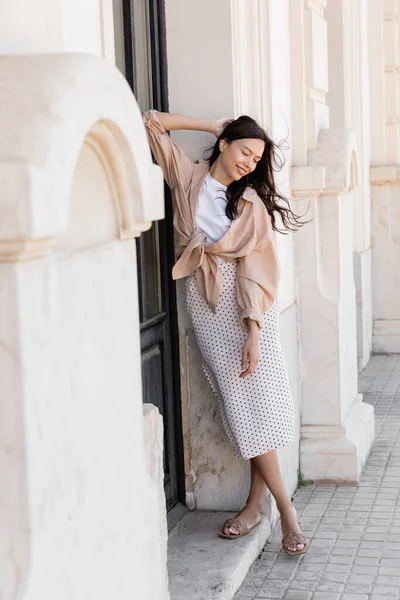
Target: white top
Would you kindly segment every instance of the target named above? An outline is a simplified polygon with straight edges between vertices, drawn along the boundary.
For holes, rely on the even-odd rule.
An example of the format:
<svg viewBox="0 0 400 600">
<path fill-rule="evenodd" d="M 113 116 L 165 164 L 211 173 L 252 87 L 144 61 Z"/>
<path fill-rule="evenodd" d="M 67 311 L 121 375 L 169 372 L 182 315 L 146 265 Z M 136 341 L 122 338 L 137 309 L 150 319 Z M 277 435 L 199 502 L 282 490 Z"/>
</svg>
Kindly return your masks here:
<svg viewBox="0 0 400 600">
<path fill-rule="evenodd" d="M 205 234 L 207 243 L 215 243 L 221 239 L 227 232 L 230 229 L 232 221 L 226 215 L 226 207 L 227 203 L 226 192 L 227 187 L 216 180 L 208 173 L 206 177 L 204 185 L 199 195 L 198 208 L 196 219 L 197 230 Z"/>
</svg>

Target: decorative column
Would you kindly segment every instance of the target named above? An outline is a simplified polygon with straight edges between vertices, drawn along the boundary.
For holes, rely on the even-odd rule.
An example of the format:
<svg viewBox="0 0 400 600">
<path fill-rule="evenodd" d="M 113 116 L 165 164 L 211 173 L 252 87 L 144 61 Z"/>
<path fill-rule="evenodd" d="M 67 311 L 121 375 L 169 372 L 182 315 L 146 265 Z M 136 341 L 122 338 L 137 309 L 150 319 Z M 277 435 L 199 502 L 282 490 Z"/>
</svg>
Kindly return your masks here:
<svg viewBox="0 0 400 600">
<path fill-rule="evenodd" d="M 369 30 L 368 34 L 369 54 L 371 121 L 371 165 L 370 174 L 372 218 L 372 272 L 373 294 L 373 351 L 384 353 L 400 353 L 400 216 L 398 208 L 400 200 L 400 56 L 399 48 L 400 32 L 400 2 L 396 0 L 388 0 L 384 2 L 368 2 Z"/>
<path fill-rule="evenodd" d="M 162 492 L 162 419 L 154 407 L 146 407 L 143 416 L 135 237 L 163 215 L 163 186 L 161 170 L 152 163 L 140 112 L 124 78 L 114 67 L 88 54 L 1 57 L 0 168 L 0 483 L 0 597 L 4 600 L 88 600 L 168 599 L 166 563 L 166 518 Z"/>
<path fill-rule="evenodd" d="M 367 33 L 367 4 L 359 0 L 339 0 L 332 2 L 328 2 L 325 14 L 327 22 L 328 42 L 328 66 L 329 90 L 327 97 L 330 113 L 330 127 L 335 128 L 345 128 L 354 131 L 358 162 L 358 185 L 353 192 L 353 261 L 356 292 L 357 348 L 359 370 L 363 369 L 371 356 L 372 348 L 372 292 L 371 269 L 371 204 L 369 178 L 370 158 L 370 109 L 368 100 L 369 86 Z"/>
<path fill-rule="evenodd" d="M 357 392 L 357 374 L 356 311 L 353 264 L 353 209 L 360 179 L 359 157 L 354 134 L 345 128 L 331 128 L 329 108 L 326 99 L 329 87 L 327 0 L 296 0 L 290 3 L 291 41 L 293 153 L 292 187 L 296 212 L 305 214 L 312 221 L 295 234 L 298 280 L 299 314 L 299 337 L 302 372 L 300 470 L 306 479 L 337 481 L 357 481 L 374 437 L 374 420 L 372 407 L 364 404 Z M 345 104 L 336 106 L 336 117 L 343 115 Z M 348 99 L 341 94 L 341 102 Z"/>
<path fill-rule="evenodd" d="M 373 246 L 372 253 L 373 303 L 374 326 L 373 331 L 373 350 L 378 353 L 400 353 L 400 214 L 398 209 L 400 201 L 400 166 L 372 166 L 370 172 L 371 189 Z"/>
<path fill-rule="evenodd" d="M 309 153 L 310 166 L 293 168 L 293 194 L 301 200 L 301 212 L 309 208 L 306 216 L 313 220 L 296 234 L 299 294 L 300 331 L 304 367 L 302 413 L 302 436 L 300 450 L 300 470 L 306 479 L 347 482 L 357 481 L 374 437 L 374 418 L 372 406 L 362 403 L 362 397 L 357 392 L 356 312 L 352 252 L 352 215 L 353 191 L 357 183 L 357 158 L 352 134 L 343 130 L 321 130 L 317 149 Z"/>
</svg>

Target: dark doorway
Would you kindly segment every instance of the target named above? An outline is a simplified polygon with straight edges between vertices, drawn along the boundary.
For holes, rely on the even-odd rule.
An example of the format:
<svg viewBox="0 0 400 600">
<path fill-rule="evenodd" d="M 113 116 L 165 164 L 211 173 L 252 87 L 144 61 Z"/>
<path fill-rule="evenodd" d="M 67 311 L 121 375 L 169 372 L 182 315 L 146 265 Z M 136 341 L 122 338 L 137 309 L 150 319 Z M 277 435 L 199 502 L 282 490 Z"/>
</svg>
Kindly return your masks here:
<svg viewBox="0 0 400 600">
<path fill-rule="evenodd" d="M 169 191 L 166 187 L 165 220 L 156 223 L 137 240 L 142 362 L 143 401 L 158 406 L 164 422 L 164 485 L 168 515 L 169 529 L 184 515 L 184 480 L 179 378 L 179 357 L 175 286 L 170 275 L 174 259 L 172 218 Z M 143 112 L 152 108 L 162 111 L 168 111 L 168 98 L 164 3 L 160 0 L 114 0 L 114 17 L 116 44 L 116 63 L 127 79 Z"/>
</svg>

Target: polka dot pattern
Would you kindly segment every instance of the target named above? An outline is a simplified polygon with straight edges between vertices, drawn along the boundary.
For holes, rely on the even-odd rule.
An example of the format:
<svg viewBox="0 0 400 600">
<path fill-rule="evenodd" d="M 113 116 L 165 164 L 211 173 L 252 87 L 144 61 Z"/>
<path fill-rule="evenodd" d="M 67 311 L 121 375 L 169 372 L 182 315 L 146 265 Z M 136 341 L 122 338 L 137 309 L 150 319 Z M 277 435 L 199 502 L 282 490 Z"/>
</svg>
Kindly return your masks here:
<svg viewBox="0 0 400 600">
<path fill-rule="evenodd" d="M 236 298 L 236 262 L 231 263 L 218 260 L 223 282 L 223 290 L 215 314 L 198 291 L 195 273 L 185 279 L 187 305 L 194 329 L 195 335 L 203 360 L 203 368 L 207 378 L 218 400 L 221 417 L 225 432 L 237 456 L 248 459 L 289 444 L 293 441 L 295 413 L 286 366 L 280 339 L 278 307 L 276 301 L 267 313 L 263 315 L 264 327 L 260 332 L 260 358 L 255 373 L 240 379 L 242 350 L 249 334 L 240 327 L 240 310 Z"/>
</svg>

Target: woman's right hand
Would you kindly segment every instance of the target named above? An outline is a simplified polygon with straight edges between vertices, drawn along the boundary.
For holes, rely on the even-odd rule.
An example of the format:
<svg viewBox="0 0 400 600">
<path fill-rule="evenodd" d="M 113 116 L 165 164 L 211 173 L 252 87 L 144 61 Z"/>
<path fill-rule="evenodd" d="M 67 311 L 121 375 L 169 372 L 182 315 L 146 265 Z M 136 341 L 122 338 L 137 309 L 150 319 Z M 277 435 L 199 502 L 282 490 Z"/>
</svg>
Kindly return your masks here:
<svg viewBox="0 0 400 600">
<path fill-rule="evenodd" d="M 229 118 L 225 117 L 216 121 L 216 125 L 214 133 L 217 138 L 221 135 L 226 126 L 235 120 L 234 118 Z"/>
</svg>

